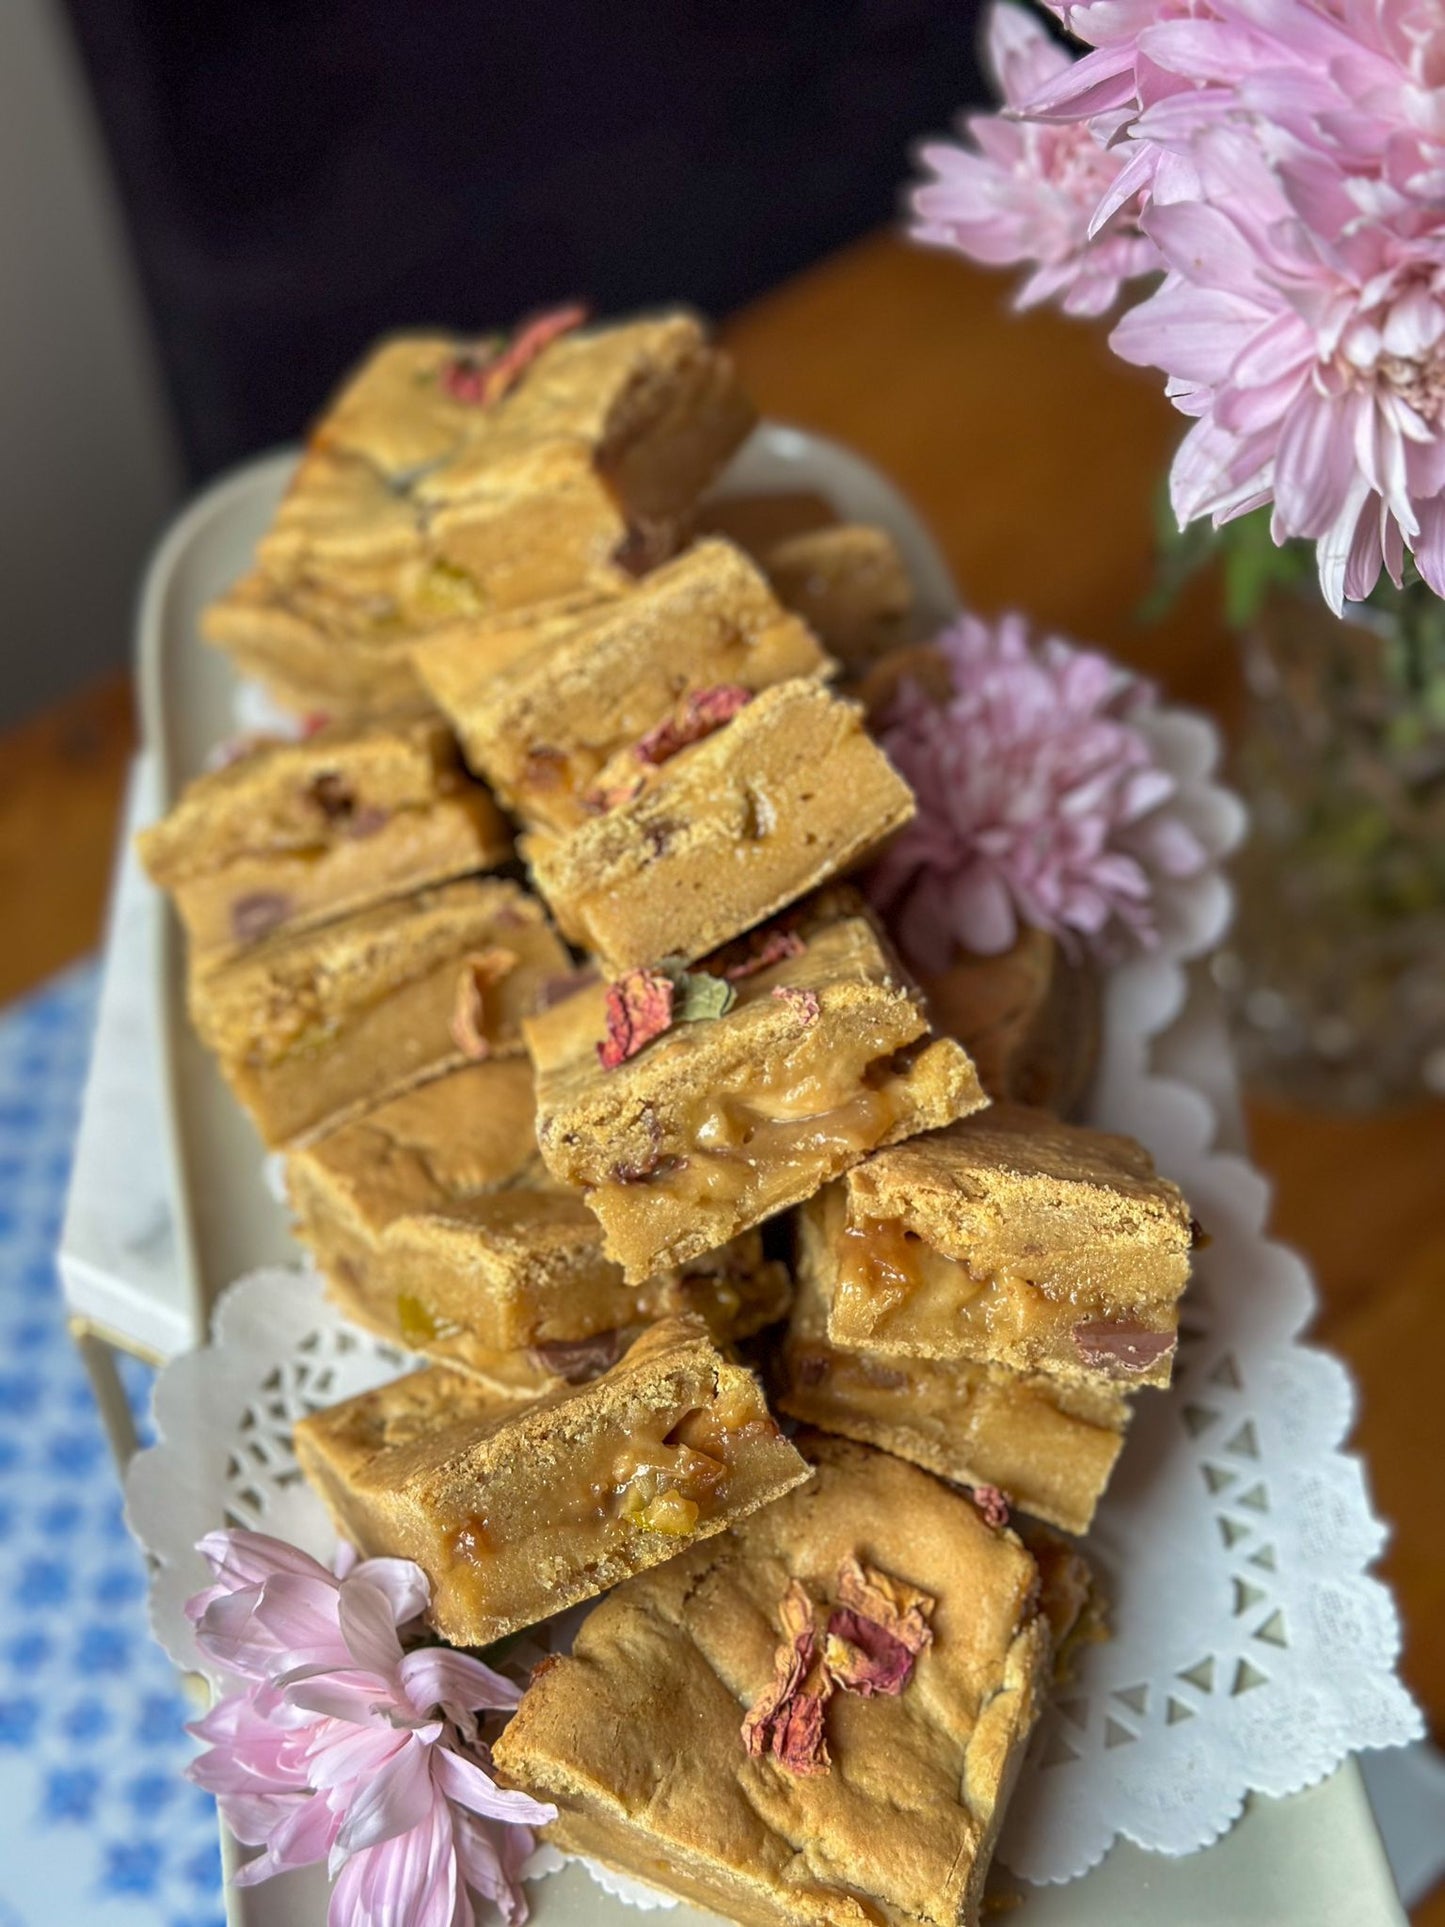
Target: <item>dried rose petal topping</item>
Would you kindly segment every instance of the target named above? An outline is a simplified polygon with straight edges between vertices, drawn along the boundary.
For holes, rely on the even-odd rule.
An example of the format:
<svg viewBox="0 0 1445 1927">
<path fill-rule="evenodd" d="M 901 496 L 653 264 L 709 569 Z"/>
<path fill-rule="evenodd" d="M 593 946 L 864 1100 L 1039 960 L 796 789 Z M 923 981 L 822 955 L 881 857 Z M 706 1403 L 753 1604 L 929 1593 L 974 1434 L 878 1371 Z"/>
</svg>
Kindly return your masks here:
<svg viewBox="0 0 1445 1927">
<path fill-rule="evenodd" d="M 820 1004 L 817 992 L 813 989 L 797 986 L 784 985 L 774 987 L 771 993 L 773 998 L 792 1006 L 796 1014 L 805 1026 L 815 1023 L 820 1015 Z"/>
<path fill-rule="evenodd" d="M 935 1604 L 933 1597 L 850 1556 L 840 1567 L 837 1584 L 838 1607 L 829 1618 L 824 1653 L 826 1669 L 841 1688 L 865 1697 L 898 1695 L 908 1683 L 917 1655 L 933 1641 L 928 1621 Z"/>
<path fill-rule="evenodd" d="M 1127 1377 L 1145 1372 L 1175 1349 L 1175 1334 L 1150 1329 L 1136 1321 L 1099 1319 L 1076 1324 L 1072 1334 L 1076 1350 L 1083 1362 L 1112 1376 Z"/>
<path fill-rule="evenodd" d="M 831 1769 L 824 1729 L 824 1711 L 833 1684 L 820 1658 L 812 1603 L 802 1584 L 793 1579 L 779 1606 L 784 1639 L 774 1655 L 774 1676 L 755 1699 L 741 1726 L 743 1743 L 750 1758 L 774 1757 L 787 1771 L 802 1777 L 825 1774 Z"/>
<path fill-rule="evenodd" d="M 552 342 L 586 322 L 588 309 L 576 303 L 548 311 L 518 325 L 507 345 L 491 355 L 460 354 L 445 366 L 440 377 L 442 386 L 452 399 L 484 408 L 495 404 L 516 385 L 524 372 Z"/>
<path fill-rule="evenodd" d="M 632 970 L 609 985 L 606 994 L 606 1037 L 595 1047 L 603 1069 L 614 1069 L 642 1050 L 651 1041 L 665 1032 L 672 1024 L 675 989 L 671 979 L 659 971 L 642 968 Z"/>
<path fill-rule="evenodd" d="M 490 1055 L 491 1041 L 487 1033 L 487 993 L 516 967 L 519 961 L 516 953 L 500 947 L 467 956 L 458 977 L 450 1026 L 452 1040 L 468 1059 L 480 1062 Z"/>
<path fill-rule="evenodd" d="M 780 962 L 803 954 L 806 947 L 803 941 L 793 930 L 772 929 L 763 933 L 754 933 L 748 940 L 750 952 L 739 960 L 725 966 L 721 974 L 730 982 L 742 981 Z"/>
<path fill-rule="evenodd" d="M 328 727 L 332 719 L 329 712 L 309 711 L 302 716 L 300 727 L 300 736 L 302 740 L 309 740 Z"/>
<path fill-rule="evenodd" d="M 687 747 L 711 735 L 730 721 L 752 700 L 755 692 L 737 684 L 722 684 L 689 692 L 677 713 L 659 723 L 636 744 L 634 752 L 639 761 L 654 766 L 665 762 Z"/>
<path fill-rule="evenodd" d="M 1010 1516 L 1009 1502 L 1005 1494 L 996 1486 L 981 1483 L 972 1488 L 973 1501 L 984 1522 L 993 1528 L 1002 1529 L 1008 1525 Z"/>
</svg>

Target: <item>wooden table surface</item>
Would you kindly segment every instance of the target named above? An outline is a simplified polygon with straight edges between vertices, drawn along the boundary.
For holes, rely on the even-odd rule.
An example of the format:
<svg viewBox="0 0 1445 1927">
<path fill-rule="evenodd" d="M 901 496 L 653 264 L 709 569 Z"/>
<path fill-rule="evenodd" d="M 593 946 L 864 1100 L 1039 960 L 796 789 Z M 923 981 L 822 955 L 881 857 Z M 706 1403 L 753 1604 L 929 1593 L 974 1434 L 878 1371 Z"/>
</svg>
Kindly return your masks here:
<svg viewBox="0 0 1445 1927">
<path fill-rule="evenodd" d="M 933 527 L 969 604 L 987 613 L 1015 606 L 1081 640 L 1095 641 L 1156 678 L 1173 697 L 1233 718 L 1239 701 L 1234 656 L 1210 581 L 1199 581 L 1163 623 L 1147 628 L 1134 615 L 1151 578 L 1153 496 L 1181 427 L 1152 380 L 1112 359 L 1101 328 L 1048 313 L 1010 314 L 1003 279 L 880 235 L 831 258 L 742 313 L 725 331 L 747 385 L 766 414 L 839 437 L 890 473 Z M 1405 1672 L 1438 1738 L 1445 1738 L 1445 1429 L 1436 1371 L 1445 1351 L 1445 1105 L 1420 1106 L 1375 1119 L 1323 1117 L 1256 1100 L 1248 1106 L 1256 1160 L 1277 1183 L 1276 1230 L 1312 1260 L 1323 1300 L 1317 1336 L 1349 1357 L 1361 1387 L 1357 1444 L 1368 1458 L 1377 1504 L 1395 1528 L 1385 1568 L 1398 1593 L 1406 1628 Z M 127 690 L 117 679 L 0 740 L 0 903 L 8 940 L 0 950 L 0 1002 L 96 945 L 124 771 L 134 735 Z M 1445 1893 L 1415 1917 L 1445 1927 Z"/>
</svg>

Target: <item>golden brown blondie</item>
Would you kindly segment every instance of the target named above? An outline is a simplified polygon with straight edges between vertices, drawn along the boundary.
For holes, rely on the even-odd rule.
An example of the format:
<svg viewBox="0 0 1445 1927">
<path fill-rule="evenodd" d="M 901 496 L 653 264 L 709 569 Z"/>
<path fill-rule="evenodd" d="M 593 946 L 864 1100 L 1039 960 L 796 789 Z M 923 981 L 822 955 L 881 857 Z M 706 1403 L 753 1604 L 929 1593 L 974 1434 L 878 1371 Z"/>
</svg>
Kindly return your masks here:
<svg viewBox="0 0 1445 1927">
<path fill-rule="evenodd" d="M 469 762 L 528 823 L 558 831 L 574 827 L 603 808 L 603 770 L 617 757 L 612 786 L 621 789 L 673 749 L 704 736 L 730 701 L 792 677 L 822 676 L 831 666 L 807 626 L 783 608 L 747 557 L 729 544 L 715 540 L 698 544 L 617 596 L 454 625 L 419 645 L 415 657 L 419 675 L 460 734 Z"/>
<path fill-rule="evenodd" d="M 1139 1384 L 1168 1384 L 1176 1342 L 1179 1300 L 1189 1277 L 1194 1231 L 1189 1208 L 1177 1187 L 1157 1174 L 1149 1154 L 1135 1140 L 1065 1123 L 1019 1105 L 994 1105 L 985 1114 L 880 1154 L 850 1171 L 827 1328 L 835 1344 L 880 1352 L 993 1361 L 1019 1369 Z"/>
<path fill-rule="evenodd" d="M 508 342 L 417 336 L 385 342 L 346 385 L 315 429 L 290 487 L 258 549 L 256 567 L 206 613 L 204 633 L 288 703 L 348 714 L 368 713 L 417 691 L 408 651 L 418 635 L 460 615 L 481 615 L 592 587 L 620 586 L 637 563 L 659 560 L 677 546 L 694 500 L 753 424 L 729 365 L 690 315 L 666 314 L 605 328 L 577 331 L 563 315 L 525 326 Z"/>
<path fill-rule="evenodd" d="M 750 1927 L 958 1927 L 977 1921 L 984 1881 L 1010 1789 L 1047 1685 L 1052 1640 L 1035 1562 L 1013 1533 L 987 1526 L 967 1498 L 914 1467 L 845 1440 L 805 1438 L 815 1478 L 721 1537 L 622 1587 L 587 1616 L 569 1655 L 540 1667 L 494 1754 L 508 1778 L 559 1807 L 549 1838 Z"/>
<path fill-rule="evenodd" d="M 776 1426 L 753 1376 L 723 1359 L 694 1320 L 668 1320 L 645 1331 L 619 1363 L 587 1385 L 563 1389 L 527 1406 L 501 1399 L 466 1376 L 436 1365 L 301 1420 L 294 1431 L 298 1461 L 344 1535 L 368 1556 L 406 1556 L 420 1565 L 431 1583 L 430 1623 L 453 1645 L 483 1645 L 598 1593 L 738 1521 L 809 1477 L 809 1468 Z"/>
<path fill-rule="evenodd" d="M 524 1057 L 471 1064 L 405 1093 L 287 1156 L 286 1174 L 298 1235 L 313 1253 L 335 1301 L 356 1321 L 437 1360 L 471 1371 L 499 1389 L 524 1398 L 597 1375 L 615 1361 L 646 1325 L 668 1315 L 696 1314 L 719 1343 L 752 1334 L 785 1314 L 791 1293 L 786 1265 L 765 1257 L 756 1231 L 633 1289 L 603 1252 L 602 1228 L 578 1194 L 555 1183 L 536 1154 L 532 1070 Z"/>
<path fill-rule="evenodd" d="M 488 792 L 464 770 L 451 731 L 434 711 L 406 710 L 364 725 L 328 725 L 300 741 L 263 739 L 241 745 L 232 760 L 190 782 L 168 816 L 138 835 L 138 850 L 153 880 L 171 894 L 195 948 L 214 953 L 235 950 L 277 932 L 306 928 L 399 894 L 505 863 L 511 852 L 511 834 Z"/>
<path fill-rule="evenodd" d="M 375 907 L 315 930 L 274 936 L 209 969 L 193 963 L 187 990 L 192 1021 L 268 1145 L 280 1146 L 454 1065 L 521 1048 L 520 1021 L 537 1007 L 546 985 L 568 971 L 570 961 L 537 902 L 512 882 L 469 878 Z"/>
<path fill-rule="evenodd" d="M 637 775 L 634 765 L 618 802 L 566 834 L 533 832 L 520 840 L 536 884 L 568 937 L 596 953 L 613 974 L 673 954 L 688 961 L 718 947 L 859 861 L 914 814 L 913 795 L 863 729 L 861 711 L 809 679 L 794 679 L 771 686 L 739 708 L 726 726 Z M 606 788 L 614 772 L 605 769 L 598 780 Z"/>
<path fill-rule="evenodd" d="M 701 971 L 674 994 L 652 973 L 635 973 L 615 984 L 588 986 L 529 1021 L 525 1033 L 537 1072 L 538 1138 L 544 1159 L 559 1181 L 582 1190 L 607 1233 L 607 1249 L 634 1282 L 705 1252 L 814 1192 L 869 1151 L 965 1114 L 986 1102 L 971 1062 L 956 1041 L 930 1037 L 921 1000 L 867 917 L 846 915 L 808 927 L 759 934 L 757 955 L 732 982 Z M 711 989 L 723 1014 L 646 1029 L 660 1001 L 676 1011 Z"/>
<path fill-rule="evenodd" d="M 841 1348 L 828 1338 L 827 1319 L 835 1284 L 846 1199 L 843 1184 L 833 1184 L 798 1211 L 797 1292 L 781 1362 L 785 1386 L 778 1403 L 785 1412 L 820 1429 L 871 1444 L 961 1485 L 995 1488 L 1009 1504 L 1074 1533 L 1086 1532 L 1122 1447 L 1131 1407 L 1128 1395 L 1113 1383 L 1087 1383 L 965 1358 L 933 1358 Z"/>
<path fill-rule="evenodd" d="M 903 642 L 913 614 L 913 591 L 901 553 L 890 535 L 880 528 L 842 523 L 784 537 L 763 547 L 757 558 L 780 601 L 807 622 L 852 678 L 864 673 L 870 664 Z"/>
</svg>

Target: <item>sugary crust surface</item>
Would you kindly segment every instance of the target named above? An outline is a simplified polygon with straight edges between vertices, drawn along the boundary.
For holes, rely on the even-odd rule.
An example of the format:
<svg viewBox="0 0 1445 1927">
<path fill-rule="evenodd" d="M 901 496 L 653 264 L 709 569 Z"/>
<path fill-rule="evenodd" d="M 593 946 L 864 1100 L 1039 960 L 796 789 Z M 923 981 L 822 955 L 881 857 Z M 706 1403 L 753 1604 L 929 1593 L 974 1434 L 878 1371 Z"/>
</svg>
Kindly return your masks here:
<svg viewBox="0 0 1445 1927">
<path fill-rule="evenodd" d="M 782 608 L 757 570 L 731 545 L 716 540 L 700 543 L 617 597 L 601 598 L 571 613 L 548 609 L 536 620 L 503 619 L 460 625 L 417 648 L 418 671 L 461 735 L 472 763 L 531 821 L 559 829 L 578 822 L 586 813 L 582 796 L 609 758 L 633 747 L 692 691 L 731 684 L 755 691 L 788 677 L 824 675 L 830 665 L 805 625 Z"/>
<path fill-rule="evenodd" d="M 153 880 L 164 886 L 221 867 L 243 853 L 313 849 L 353 830 L 357 811 L 419 809 L 471 785 L 460 768 L 450 731 L 441 716 L 406 712 L 360 725 L 331 724 L 301 742 L 262 740 L 227 764 L 190 782 L 168 815 L 137 835 L 137 847 Z"/>
<path fill-rule="evenodd" d="M 1189 1207 L 1177 1186 L 1157 1174 L 1148 1152 L 1136 1140 L 1065 1122 L 1020 1105 L 995 1104 L 982 1114 L 881 1153 L 848 1175 L 849 1220 L 898 1219 L 939 1251 L 984 1271 L 1022 1270 L 1033 1282 L 1062 1291 L 1102 1279 L 1132 1305 L 1148 1299 L 1172 1305 L 1187 1282 L 1193 1238 Z"/>
<path fill-rule="evenodd" d="M 484 1061 L 441 1076 L 382 1105 L 287 1157 L 287 1183 L 324 1202 L 327 1213 L 366 1233 L 378 1233 L 389 1221 L 407 1214 L 439 1212 L 522 1179 L 541 1175 L 536 1154 L 532 1071 L 524 1057 Z"/>
<path fill-rule="evenodd" d="M 521 840 L 536 883 L 568 936 L 594 950 L 613 973 L 671 954 L 693 959 L 726 942 L 862 858 L 915 813 L 912 794 L 863 730 L 859 708 L 831 695 L 815 681 L 797 678 L 764 690 L 725 727 L 663 765 L 639 794 L 561 836 L 535 833 Z"/>
<path fill-rule="evenodd" d="M 1021 1106 L 996 1105 L 983 1117 L 895 1148 L 849 1173 L 847 1224 L 837 1240 L 838 1277 L 829 1312 L 829 1336 L 838 1345 L 937 1358 L 974 1358 L 1081 1379 L 1164 1386 L 1169 1382 L 1177 1336 L 1179 1300 L 1189 1278 L 1194 1231 L 1188 1205 L 1135 1141 L 1071 1125 Z"/>
<path fill-rule="evenodd" d="M 403 903 L 386 903 L 317 930 L 273 938 L 210 971 L 193 971 L 188 985 L 191 1016 L 202 1039 L 224 1059 L 264 1063 L 283 1057 L 318 1032 L 329 1038 L 353 1011 L 373 1006 L 402 985 L 455 958 L 459 968 L 468 955 L 505 951 L 517 960 L 499 985 L 498 997 L 514 1009 L 512 1024 L 534 1007 L 544 982 L 567 973 L 570 962 L 537 901 L 513 883 L 497 880 L 464 880 L 419 894 Z"/>
<path fill-rule="evenodd" d="M 977 1360 L 913 1358 L 834 1346 L 828 1339 L 827 1316 L 836 1274 L 836 1242 L 847 1209 L 843 1186 L 836 1183 L 798 1210 L 797 1289 L 782 1358 L 785 1388 L 778 1399 L 782 1411 L 822 1430 L 876 1446 L 958 1484 L 995 1486 L 1017 1507 L 1073 1533 L 1086 1531 L 1118 1457 L 1131 1410 L 1129 1397 L 1116 1386 L 1076 1383 Z"/>
<path fill-rule="evenodd" d="M 243 576 L 202 612 L 199 625 L 203 640 L 223 650 L 243 673 L 256 677 L 283 707 L 297 714 L 317 713 L 360 719 L 382 715 L 399 704 L 420 701 L 424 695 L 408 654 L 416 634 L 398 620 L 390 597 L 380 598 L 381 606 L 392 612 L 378 617 L 376 601 L 345 598 L 311 585 L 280 585 L 258 569 Z"/>
<path fill-rule="evenodd" d="M 415 1557 L 433 1582 L 432 1624 L 453 1644 L 484 1644 L 599 1592 L 672 1556 L 689 1541 L 713 1535 L 808 1477 L 807 1465 L 771 1422 L 752 1375 L 726 1362 L 692 1320 L 665 1320 L 642 1334 L 617 1366 L 582 1387 L 566 1387 L 525 1407 L 497 1398 L 463 1376 L 436 1366 L 300 1421 L 295 1434 L 298 1460 L 344 1532 L 366 1553 Z M 691 1534 L 618 1527 L 599 1510 L 595 1484 L 610 1447 L 669 1433 L 680 1420 L 723 1399 L 753 1416 L 756 1429 L 715 1512 L 698 1518 Z M 450 1548 L 458 1527 L 472 1532 L 483 1552 L 460 1586 Z M 488 1540 L 498 1532 L 511 1565 L 488 1561 Z"/>
<path fill-rule="evenodd" d="M 975 1921 L 984 1875 L 1009 1787 L 1038 1706 L 1051 1648 L 1047 1622 L 1037 1610 L 1037 1568 L 1016 1537 L 985 1526 L 969 1500 L 913 1467 L 848 1442 L 811 1436 L 802 1443 L 818 1468 L 813 1480 L 719 1539 L 620 1589 L 589 1615 L 569 1656 L 540 1671 L 495 1750 L 505 1774 L 562 1809 L 553 1837 L 758 1927 L 937 1927 Z M 832 1771 L 798 1778 L 769 1757 L 748 1758 L 739 1733 L 743 1713 L 772 1676 L 781 1597 L 794 1578 L 820 1603 L 832 1596 L 840 1563 L 851 1555 L 934 1596 L 933 1638 L 900 1696 L 867 1699 L 835 1692 L 825 1712 Z"/>
</svg>

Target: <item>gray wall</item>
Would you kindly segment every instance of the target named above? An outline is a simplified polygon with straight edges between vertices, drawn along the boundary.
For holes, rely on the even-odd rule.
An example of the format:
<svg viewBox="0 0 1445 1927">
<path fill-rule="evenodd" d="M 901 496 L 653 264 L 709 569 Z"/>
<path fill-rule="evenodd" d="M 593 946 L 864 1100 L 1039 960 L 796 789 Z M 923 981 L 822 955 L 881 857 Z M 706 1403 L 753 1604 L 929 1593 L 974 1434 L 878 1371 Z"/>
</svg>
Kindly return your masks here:
<svg viewBox="0 0 1445 1927">
<path fill-rule="evenodd" d="M 0 0 L 0 729 L 128 659 L 132 608 L 144 557 L 176 498 L 179 473 L 172 433 L 99 139 L 66 27 L 55 0 Z"/>
</svg>

